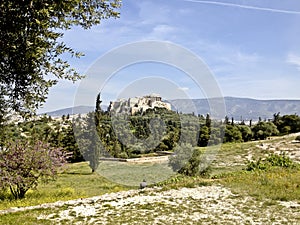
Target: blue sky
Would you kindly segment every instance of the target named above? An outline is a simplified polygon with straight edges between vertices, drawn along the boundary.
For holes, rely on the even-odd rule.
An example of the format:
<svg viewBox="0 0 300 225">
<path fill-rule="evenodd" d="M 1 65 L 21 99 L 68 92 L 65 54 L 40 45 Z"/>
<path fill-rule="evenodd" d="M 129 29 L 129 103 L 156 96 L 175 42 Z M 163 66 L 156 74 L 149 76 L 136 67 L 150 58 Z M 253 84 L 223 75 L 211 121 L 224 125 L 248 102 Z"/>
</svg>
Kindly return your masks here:
<svg viewBox="0 0 300 225">
<path fill-rule="evenodd" d="M 63 40 L 75 49 L 84 52 L 85 56 L 79 59 L 71 59 L 71 65 L 82 73 L 87 73 L 94 63 L 103 55 L 119 46 L 138 41 L 145 41 L 150 40 L 171 42 L 189 50 L 199 56 L 211 71 L 221 91 L 224 96 L 246 97 L 260 99 L 300 99 L 300 93 L 299 89 L 300 77 L 300 2 L 296 0 L 224 0 L 220 1 L 176 0 L 124 0 L 122 5 L 120 18 L 106 20 L 100 25 L 88 30 L 76 28 L 66 32 Z M 159 63 L 141 63 L 123 68 L 112 75 L 110 80 L 101 87 L 105 104 L 116 98 L 131 95 L 140 95 L 151 92 L 159 93 L 165 98 L 199 98 L 207 96 L 185 73 L 177 68 Z M 73 106 L 76 95 L 80 82 L 74 83 L 61 80 L 56 86 L 51 89 L 46 103 L 38 112 L 44 112 Z M 88 99 L 86 105 L 93 105 L 94 99 Z"/>
</svg>

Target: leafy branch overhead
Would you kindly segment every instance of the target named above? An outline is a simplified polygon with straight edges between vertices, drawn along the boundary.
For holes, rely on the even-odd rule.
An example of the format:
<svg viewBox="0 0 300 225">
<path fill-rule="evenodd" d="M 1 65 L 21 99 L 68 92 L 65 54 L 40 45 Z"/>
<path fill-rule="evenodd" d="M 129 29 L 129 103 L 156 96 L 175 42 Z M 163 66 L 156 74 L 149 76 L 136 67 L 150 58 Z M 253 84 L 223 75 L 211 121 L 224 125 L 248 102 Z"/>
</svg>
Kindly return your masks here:
<svg viewBox="0 0 300 225">
<path fill-rule="evenodd" d="M 0 27 L 1 31 L 0 42 L 0 96 L 1 106 L 16 111 L 24 113 L 28 112 L 32 113 L 45 101 L 50 87 L 56 84 L 59 79 L 63 79 L 75 81 L 83 77 L 75 69 L 71 68 L 69 63 L 61 57 L 66 53 L 73 57 L 80 57 L 83 53 L 77 52 L 62 41 L 63 31 L 70 29 L 75 26 L 80 26 L 85 29 L 91 28 L 94 25 L 100 24 L 101 20 L 111 18 L 115 18 L 119 17 L 120 0 L 89 0 L 85 1 L 79 0 L 68 1 L 56 0 L 9 0 L 0 2 Z"/>
</svg>

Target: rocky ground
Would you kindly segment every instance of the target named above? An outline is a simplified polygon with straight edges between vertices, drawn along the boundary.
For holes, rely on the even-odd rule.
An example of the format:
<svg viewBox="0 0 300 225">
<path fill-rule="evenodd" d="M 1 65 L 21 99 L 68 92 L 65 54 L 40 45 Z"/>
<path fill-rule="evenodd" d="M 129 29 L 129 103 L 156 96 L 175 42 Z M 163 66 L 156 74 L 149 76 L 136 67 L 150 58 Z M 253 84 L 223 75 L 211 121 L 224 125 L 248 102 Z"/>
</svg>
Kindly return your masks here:
<svg viewBox="0 0 300 225">
<path fill-rule="evenodd" d="M 280 137 L 273 137 L 270 139 L 256 146 L 257 147 L 268 152 L 271 152 L 277 154 L 284 153 L 286 154 L 296 162 L 300 162 L 300 142 L 293 139 L 295 138 L 293 137 L 300 136 L 300 133 L 296 133 L 285 136 L 286 137 L 291 137 L 291 140 L 285 139 L 287 138 L 283 139 Z"/>
<path fill-rule="evenodd" d="M 267 200 L 259 201 L 251 197 L 238 195 L 233 193 L 228 189 L 219 185 L 214 185 L 210 186 L 203 186 L 195 188 L 184 188 L 176 190 L 171 190 L 163 191 L 160 189 L 154 189 L 134 190 L 123 192 L 113 193 L 91 198 L 45 204 L 38 206 L 12 209 L 8 211 L 1 211 L 0 214 L 15 211 L 31 210 L 41 208 L 52 208 L 51 212 L 44 213 L 42 212 L 36 215 L 42 225 L 45 220 L 50 221 L 54 224 L 254 224 L 270 224 L 274 225 L 289 224 L 300 225 L 300 204 L 296 202 L 284 202 Z"/>
</svg>

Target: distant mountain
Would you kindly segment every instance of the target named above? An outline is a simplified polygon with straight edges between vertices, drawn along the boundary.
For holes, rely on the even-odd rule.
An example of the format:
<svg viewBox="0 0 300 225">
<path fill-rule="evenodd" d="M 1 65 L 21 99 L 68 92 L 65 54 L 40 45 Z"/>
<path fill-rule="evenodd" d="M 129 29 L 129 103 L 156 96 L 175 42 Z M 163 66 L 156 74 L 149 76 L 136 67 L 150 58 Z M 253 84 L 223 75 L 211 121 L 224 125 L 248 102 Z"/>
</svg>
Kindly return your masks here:
<svg viewBox="0 0 300 225">
<path fill-rule="evenodd" d="M 95 110 L 95 107 L 93 106 L 75 106 L 77 107 L 73 107 L 57 110 L 53 111 L 44 113 L 42 114 L 46 114 L 52 117 L 61 117 L 63 115 L 84 114 Z"/>
<path fill-rule="evenodd" d="M 226 115 L 230 118 L 232 117 L 236 120 L 256 120 L 260 117 L 263 119 L 269 119 L 273 117 L 274 113 L 280 112 L 280 115 L 293 114 L 300 114 L 300 100 L 259 100 L 247 98 L 225 97 L 224 99 L 226 110 Z M 190 100 L 186 99 L 177 99 L 167 101 L 178 111 L 184 113 L 191 113 L 193 112 L 204 115 L 211 112 L 209 105 L 209 101 L 206 99 L 194 99 Z M 212 99 L 213 102 L 218 104 L 223 99 Z M 216 119 L 221 119 L 220 117 Z"/>
<path fill-rule="evenodd" d="M 300 100 L 259 100 L 247 98 L 225 97 L 224 100 L 226 109 L 226 114 L 231 120 L 232 116 L 236 121 L 243 120 L 250 120 L 257 121 L 260 116 L 263 119 L 271 119 L 275 113 L 280 112 L 280 115 L 292 114 L 296 114 L 300 115 Z M 193 112 L 198 114 L 205 115 L 208 113 L 212 114 L 209 105 L 209 101 L 206 99 L 176 99 L 167 101 L 171 104 L 173 110 L 184 113 L 191 113 Z M 54 117 L 59 117 L 63 115 L 84 114 L 89 112 L 94 111 L 94 106 L 79 106 L 75 107 L 67 108 L 45 113 Z M 223 99 L 219 99 L 215 98 L 209 100 L 216 105 L 220 105 Z M 220 116 L 216 115 L 215 119 L 225 119 Z M 101 106 L 103 110 L 107 110 L 107 106 Z"/>
</svg>

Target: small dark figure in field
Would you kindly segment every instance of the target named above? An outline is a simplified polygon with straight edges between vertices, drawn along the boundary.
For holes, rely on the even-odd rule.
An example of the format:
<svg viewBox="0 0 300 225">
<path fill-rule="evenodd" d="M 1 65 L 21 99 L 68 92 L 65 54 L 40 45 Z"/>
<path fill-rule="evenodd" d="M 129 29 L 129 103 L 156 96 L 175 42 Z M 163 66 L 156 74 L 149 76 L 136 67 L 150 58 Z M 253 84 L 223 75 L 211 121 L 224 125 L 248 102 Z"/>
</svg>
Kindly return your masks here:
<svg viewBox="0 0 300 225">
<path fill-rule="evenodd" d="M 140 189 L 143 189 L 147 187 L 147 184 L 145 178 L 140 184 Z"/>
</svg>

